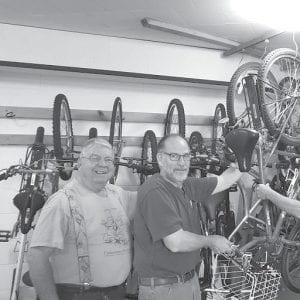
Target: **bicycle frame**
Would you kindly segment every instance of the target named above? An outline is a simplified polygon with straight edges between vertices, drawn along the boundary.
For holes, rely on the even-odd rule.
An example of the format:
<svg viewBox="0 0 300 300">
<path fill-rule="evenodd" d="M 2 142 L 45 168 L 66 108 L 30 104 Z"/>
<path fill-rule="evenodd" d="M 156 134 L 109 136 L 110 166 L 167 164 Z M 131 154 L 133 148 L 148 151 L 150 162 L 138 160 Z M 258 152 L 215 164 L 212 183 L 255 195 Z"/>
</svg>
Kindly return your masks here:
<svg viewBox="0 0 300 300">
<path fill-rule="evenodd" d="M 291 246 L 300 247 L 300 242 L 290 241 L 280 236 L 280 233 L 282 226 L 287 214 L 285 211 L 281 211 L 276 223 L 274 230 L 272 228 L 270 213 L 270 205 L 268 200 L 259 199 L 249 208 L 248 198 L 243 197 L 244 201 L 244 217 L 229 236 L 229 240 L 232 240 L 234 236 L 248 220 L 254 220 L 259 226 L 259 224 L 264 228 L 266 233 L 265 236 L 255 237 L 249 242 L 244 245 L 239 249 L 242 251 L 247 251 L 260 242 L 266 242 L 267 244 L 271 244 L 279 241 L 283 244 Z M 257 153 L 259 164 L 259 178 L 252 173 L 255 178 L 259 180 L 260 183 L 265 184 L 263 172 L 262 153 L 262 145 L 260 140 L 257 146 Z M 293 187 L 298 183 L 300 179 L 298 170 L 297 172 L 296 170 L 294 178 L 290 185 L 291 185 L 288 196 L 294 197 Z M 262 220 L 252 215 L 256 210 L 259 205 L 263 205 L 265 220 Z M 253 190 L 252 188 L 251 201 L 253 197 Z M 244 191 L 241 189 L 242 193 Z"/>
</svg>

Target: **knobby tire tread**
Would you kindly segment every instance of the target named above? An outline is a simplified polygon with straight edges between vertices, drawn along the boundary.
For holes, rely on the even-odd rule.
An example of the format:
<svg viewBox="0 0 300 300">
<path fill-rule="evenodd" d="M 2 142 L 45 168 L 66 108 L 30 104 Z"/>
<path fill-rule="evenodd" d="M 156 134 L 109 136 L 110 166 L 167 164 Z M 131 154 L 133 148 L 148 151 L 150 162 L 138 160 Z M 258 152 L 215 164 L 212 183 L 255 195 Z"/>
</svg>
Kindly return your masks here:
<svg viewBox="0 0 300 300">
<path fill-rule="evenodd" d="M 144 135 L 142 145 L 142 154 L 141 154 L 143 161 L 142 159 L 142 164 L 147 164 L 147 161 L 144 160 L 149 158 L 147 156 L 148 152 L 148 146 L 150 141 L 151 153 L 151 158 L 150 162 L 157 162 L 157 156 L 156 158 L 157 152 L 157 139 L 155 133 L 151 130 L 147 130 Z M 143 184 L 147 176 L 142 173 L 140 175 L 140 183 Z"/>
<path fill-rule="evenodd" d="M 220 104 L 217 104 L 214 115 L 213 124 L 213 128 L 212 145 L 211 147 L 213 155 L 214 154 L 218 154 L 216 153 L 217 151 L 217 130 L 219 126 L 218 123 L 219 119 L 220 121 L 218 111 L 221 111 L 221 119 L 226 118 L 226 111 L 225 107 L 222 103 L 218 103 Z M 226 134 L 226 130 L 223 124 L 222 129 L 222 136 L 225 136 Z"/>
<path fill-rule="evenodd" d="M 61 128 L 60 130 L 61 121 L 60 116 L 61 118 L 61 109 L 63 105 L 69 118 L 70 136 L 73 137 L 73 134 L 72 121 L 70 108 L 66 96 L 62 94 L 58 94 L 55 98 L 54 102 L 53 111 L 53 138 L 54 150 L 54 154 L 58 162 L 59 162 L 59 160 L 63 159 L 64 152 L 62 147 L 61 138 Z M 70 179 L 72 172 L 70 171 L 66 172 L 63 170 L 59 170 L 59 174 L 61 179 L 66 180 Z M 71 149 L 69 150 L 73 151 L 73 149 L 74 145 L 72 141 Z M 65 164 L 61 163 L 59 163 L 63 166 Z"/>
<path fill-rule="evenodd" d="M 168 107 L 167 112 L 164 129 L 164 136 L 170 135 L 172 121 L 172 117 L 174 112 L 174 109 L 177 108 L 176 109 L 178 113 L 178 134 L 183 137 L 185 137 L 185 127 L 186 123 L 185 118 L 185 113 L 183 104 L 180 100 L 175 98 L 176 99 L 171 100 Z M 175 106 L 175 108 L 173 108 L 174 106 Z"/>
<path fill-rule="evenodd" d="M 232 76 L 227 90 L 226 101 L 227 114 L 229 119 L 229 125 L 233 127 L 236 122 L 236 118 L 237 118 L 235 111 L 235 91 L 237 83 L 243 73 L 247 71 L 253 70 L 257 72 L 260 66 L 260 64 L 255 62 L 249 62 L 242 65 L 236 70 Z"/>
<path fill-rule="evenodd" d="M 109 138 L 109 142 L 112 146 L 113 147 L 114 146 L 115 134 L 115 126 L 116 122 L 120 122 L 119 123 L 120 132 L 118 132 L 118 140 L 122 140 L 122 117 L 123 119 L 122 110 L 122 105 L 121 98 L 117 97 L 114 102 L 113 107 L 111 118 L 110 131 Z M 115 165 L 115 170 L 113 178 L 110 179 L 110 183 L 114 184 L 118 175 L 119 165 Z M 121 153 L 114 153 L 116 160 L 116 157 L 120 157 Z M 121 116 L 120 117 L 119 120 L 117 120 L 117 115 Z M 122 148 L 123 147 L 118 148 L 121 150 Z"/>
</svg>

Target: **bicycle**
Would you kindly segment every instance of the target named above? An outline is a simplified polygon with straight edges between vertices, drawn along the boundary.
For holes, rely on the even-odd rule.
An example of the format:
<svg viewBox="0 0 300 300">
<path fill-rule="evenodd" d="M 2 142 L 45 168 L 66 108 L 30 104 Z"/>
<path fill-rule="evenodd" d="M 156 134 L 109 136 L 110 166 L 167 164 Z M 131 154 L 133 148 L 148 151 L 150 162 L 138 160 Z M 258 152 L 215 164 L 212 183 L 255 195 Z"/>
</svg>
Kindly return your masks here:
<svg viewBox="0 0 300 300">
<path fill-rule="evenodd" d="M 114 184 L 116 181 L 118 173 L 118 169 L 119 165 L 118 163 L 121 156 L 122 150 L 124 145 L 124 141 L 122 139 L 122 126 L 123 122 L 122 111 L 122 105 L 121 98 L 117 97 L 114 101 L 112 113 L 111 117 L 111 121 L 109 139 L 109 143 L 112 145 L 114 153 L 115 165 L 115 169 L 114 176 L 110 179 L 110 183 Z"/>
<path fill-rule="evenodd" d="M 232 262 L 236 261 L 236 257 L 224 259 L 223 255 L 215 258 L 211 251 L 205 249 L 204 256 L 204 266 L 205 276 L 202 282 L 203 289 L 202 291 L 204 300 L 212 294 L 215 296 L 219 295 L 221 299 L 228 297 L 233 296 L 237 299 L 274 299 L 278 292 L 279 283 L 280 279 L 280 275 L 276 269 L 272 269 L 269 273 L 265 269 L 270 265 L 263 262 L 256 264 L 254 260 L 249 261 L 257 269 L 254 273 L 248 269 L 242 268 L 238 271 L 236 263 L 231 272 Z M 225 142 L 233 151 L 237 159 L 241 171 L 248 172 L 251 167 L 251 155 L 257 142 L 259 134 L 255 131 L 243 128 L 239 128 L 231 131 L 225 138 Z M 202 222 L 206 227 L 203 228 L 204 235 L 209 233 L 209 227 L 210 223 L 222 224 L 221 220 L 217 219 L 218 206 L 223 201 L 222 197 L 218 199 L 211 199 L 203 203 L 204 210 L 200 211 Z M 222 234 L 232 240 L 237 233 L 243 222 L 240 222 L 235 229 L 234 225 L 225 230 L 226 226 L 213 232 L 214 233 Z M 238 252 L 243 253 L 252 247 L 241 246 Z M 262 287 L 266 287 L 268 292 L 262 294 Z M 251 277 L 251 287 L 245 288 Z M 211 269 L 213 265 L 217 266 L 219 271 Z M 228 225 L 227 222 L 223 222 L 223 226 Z M 248 243 L 253 246 L 253 240 Z M 203 212 L 207 214 L 203 218 Z M 294 245 L 300 245 L 297 241 Z M 259 224 L 264 223 L 261 220 Z M 260 286 L 259 290 L 256 286 Z M 260 160 L 261 163 L 261 156 L 259 156 Z M 219 228 L 217 226 L 212 228 Z M 274 273 L 276 276 L 273 278 Z"/>
<path fill-rule="evenodd" d="M 62 180 L 69 180 L 72 175 L 72 171 L 77 168 L 72 166 L 77 162 L 80 152 L 75 150 L 74 149 L 74 137 L 73 132 L 71 110 L 67 98 L 64 94 L 58 94 L 55 98 L 53 108 L 53 145 L 55 158 L 58 164 L 59 175 Z M 124 143 L 122 139 L 122 105 L 121 100 L 118 96 L 114 102 L 112 111 L 109 138 L 109 143 L 113 146 L 115 161 L 117 161 L 121 154 Z M 88 139 L 95 138 L 98 136 L 98 132 L 96 128 L 93 127 L 89 129 Z M 109 182 L 114 184 L 118 173 L 118 164 L 116 164 L 114 176 Z"/>
<path fill-rule="evenodd" d="M 185 118 L 185 114 L 183 104 L 180 100 L 175 98 L 175 99 L 171 100 L 168 107 L 164 126 L 164 136 L 166 136 L 172 134 L 178 134 L 182 136 L 183 137 L 185 137 L 185 131 L 186 133 L 185 127 L 186 123 Z"/>
<path fill-rule="evenodd" d="M 70 179 L 72 175 L 72 171 L 66 171 L 65 167 L 72 167 L 74 162 L 74 140 L 72 124 L 72 120 L 71 113 L 68 101 L 65 95 L 59 93 L 55 98 L 54 102 L 53 111 L 53 140 L 54 154 L 57 160 L 58 164 L 62 166 L 59 172 L 60 179 L 66 180 Z"/>
<path fill-rule="evenodd" d="M 276 147 L 280 143 L 286 146 L 294 146 L 295 153 L 299 152 L 298 146 L 300 145 L 299 126 L 299 114 L 300 110 L 299 103 L 299 72 L 300 60 L 296 52 L 291 49 L 281 48 L 272 51 L 266 56 L 261 64 L 255 63 L 248 63 L 239 67 L 232 77 L 227 93 L 227 111 L 229 118 L 229 125 L 235 128 L 240 127 L 249 127 L 261 131 L 264 127 L 267 129 L 268 139 L 275 145 L 271 149 L 269 157 L 273 154 Z"/>
<path fill-rule="evenodd" d="M 48 196 L 44 190 L 44 186 L 46 175 L 52 175 L 58 172 L 47 168 L 47 158 L 45 157 L 52 155 L 46 149 L 45 145 L 43 144 L 44 132 L 44 127 L 38 127 L 37 130 L 34 143 L 27 148 L 24 164 L 14 165 L 5 170 L 4 169 L 0 175 L 0 181 L 5 180 L 17 174 L 21 174 L 22 178 L 19 193 L 14 197 L 13 202 L 19 211 L 19 217 L 12 233 L 10 233 L 9 238 L 17 236 L 19 230 L 21 230 L 21 235 L 19 251 L 16 266 L 13 273 L 12 286 L 10 299 L 14 300 L 18 299 L 22 268 L 28 232 L 33 228 L 32 223 L 36 214 L 43 206 Z M 52 181 L 52 193 L 57 187 L 57 180 L 59 179 L 54 177 Z"/>
<path fill-rule="evenodd" d="M 139 174 L 140 184 L 144 183 L 147 177 L 159 172 L 159 169 L 156 154 L 157 156 L 157 142 L 155 133 L 151 130 L 147 130 L 143 136 L 142 149 L 141 158 L 129 157 L 121 157 L 118 161 L 114 162 L 120 166 L 125 166 L 132 169 L 134 173 L 135 172 Z"/>
<path fill-rule="evenodd" d="M 223 137 L 227 134 L 228 129 L 226 124 L 227 118 L 225 107 L 222 103 L 218 103 L 215 109 L 213 122 L 213 126 L 212 141 L 211 150 L 212 154 L 216 155 L 221 151 L 220 147 L 222 147 L 222 143 L 219 142 L 221 142 Z"/>
<path fill-rule="evenodd" d="M 286 212 L 281 211 L 278 218 L 272 218 L 271 213 L 271 206 L 267 201 L 259 199 L 251 206 L 252 201 L 253 189 L 251 198 L 243 197 L 244 211 L 244 216 L 229 237 L 230 241 L 234 238 L 235 234 L 240 230 L 245 223 L 250 224 L 254 232 L 251 240 L 240 246 L 240 251 L 252 251 L 254 256 L 266 267 L 271 266 L 279 268 L 278 263 L 280 260 L 282 262 L 281 269 L 285 271 L 282 272 L 284 280 L 289 288 L 294 291 L 299 293 L 300 289 L 299 282 L 297 286 L 297 280 L 292 273 L 295 269 L 291 269 L 291 259 L 293 264 L 299 258 L 291 257 L 291 249 L 299 249 L 300 245 L 299 237 L 295 234 L 300 228 L 300 223 L 288 218 Z M 259 165 L 259 171 L 258 173 L 251 169 L 251 157 L 259 137 L 259 133 L 255 131 L 247 129 L 235 129 L 228 134 L 225 138 L 226 142 L 235 153 L 241 169 L 246 172 L 251 171 L 252 176 L 261 183 L 265 183 L 264 179 L 263 170 L 261 143 L 258 141 L 257 154 Z M 297 171 L 289 185 L 288 196 L 293 197 L 299 191 L 299 183 L 300 177 Z M 260 204 L 262 207 L 262 218 L 252 215 L 255 214 Z M 244 139 L 234 137 L 240 131 L 244 131 Z M 291 221 L 293 229 L 291 232 Z"/>
<path fill-rule="evenodd" d="M 144 135 L 143 137 L 141 158 L 142 158 L 141 162 L 143 166 L 151 166 L 151 165 L 155 166 L 155 173 L 159 171 L 158 165 L 157 162 L 157 156 L 156 158 L 157 152 L 157 141 L 155 133 L 151 130 L 147 130 Z M 143 184 L 146 179 L 149 175 L 148 175 L 141 171 L 140 176 L 140 184 Z"/>
</svg>

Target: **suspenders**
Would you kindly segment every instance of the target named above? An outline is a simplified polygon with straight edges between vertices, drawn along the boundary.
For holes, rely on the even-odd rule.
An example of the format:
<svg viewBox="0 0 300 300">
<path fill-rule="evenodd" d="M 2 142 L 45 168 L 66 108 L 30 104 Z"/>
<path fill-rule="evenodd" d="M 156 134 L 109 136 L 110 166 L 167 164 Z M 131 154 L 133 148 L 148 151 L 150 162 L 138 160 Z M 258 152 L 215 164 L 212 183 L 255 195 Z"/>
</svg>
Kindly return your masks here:
<svg viewBox="0 0 300 300">
<path fill-rule="evenodd" d="M 88 248 L 88 241 L 85 222 L 83 214 L 80 206 L 76 198 L 76 197 L 72 191 L 64 191 L 68 199 L 74 228 L 76 245 L 80 281 L 84 289 L 89 289 L 90 285 L 91 287 L 92 277 L 90 267 L 90 262 Z"/>
</svg>

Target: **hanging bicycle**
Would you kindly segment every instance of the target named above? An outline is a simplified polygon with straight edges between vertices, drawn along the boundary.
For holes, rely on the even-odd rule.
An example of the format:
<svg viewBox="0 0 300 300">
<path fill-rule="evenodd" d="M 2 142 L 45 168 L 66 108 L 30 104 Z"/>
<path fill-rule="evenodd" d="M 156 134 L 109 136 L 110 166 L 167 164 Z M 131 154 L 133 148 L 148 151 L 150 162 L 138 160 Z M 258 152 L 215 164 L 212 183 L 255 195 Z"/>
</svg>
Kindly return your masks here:
<svg viewBox="0 0 300 300">
<path fill-rule="evenodd" d="M 44 185 L 47 175 L 52 176 L 51 184 L 53 185 L 49 192 L 55 192 L 57 178 L 55 175 L 56 170 L 47 169 L 47 158 L 50 154 L 43 143 L 44 135 L 44 127 L 38 127 L 35 138 L 34 144 L 29 146 L 27 149 L 24 164 L 18 165 L 14 165 L 7 169 L 2 171 L 0 175 L 0 180 L 4 180 L 16 174 L 21 174 L 22 178 L 19 193 L 14 197 L 13 202 L 19 211 L 19 216 L 13 232 L 11 233 L 11 237 L 16 237 L 20 229 L 21 233 L 19 251 L 16 266 L 13 273 L 12 288 L 10 300 L 14 300 L 18 299 L 22 268 L 27 240 L 27 234 L 32 228 L 32 223 L 36 214 L 43 206 L 48 196 L 44 190 Z"/>
<path fill-rule="evenodd" d="M 166 136 L 172 134 L 178 134 L 182 136 L 183 137 L 185 137 L 185 124 L 186 126 L 185 118 L 185 114 L 183 104 L 179 99 L 174 99 L 170 101 L 167 111 L 167 113 L 164 126 L 164 136 Z"/>
<path fill-rule="evenodd" d="M 155 134 L 152 130 L 147 130 L 144 135 L 142 145 L 142 153 L 141 157 L 122 157 L 115 163 L 119 166 L 124 166 L 128 168 L 131 168 L 134 172 L 139 174 L 141 185 L 145 181 L 147 177 L 159 172 L 159 169 L 156 156 L 157 152 L 157 142 Z"/>
<path fill-rule="evenodd" d="M 115 169 L 114 176 L 110 179 L 110 183 L 114 184 L 116 181 L 118 173 L 119 165 L 119 163 L 122 151 L 124 142 L 122 139 L 122 124 L 123 120 L 122 111 L 122 105 L 121 98 L 117 97 L 114 101 L 111 118 L 110 130 L 109 139 L 109 143 L 113 146 L 115 165 Z"/>
<path fill-rule="evenodd" d="M 217 104 L 217 105 L 215 109 L 213 123 L 212 143 L 211 150 L 212 154 L 216 155 L 216 154 L 221 152 L 222 148 L 222 143 L 220 143 L 227 133 L 227 119 L 225 107 L 222 103 Z"/>
<path fill-rule="evenodd" d="M 58 162 L 62 167 L 59 171 L 60 178 L 64 180 L 70 179 L 72 175 L 72 168 L 74 161 L 74 138 L 73 134 L 71 113 L 68 101 L 65 95 L 59 93 L 55 98 L 54 102 L 53 111 L 53 138 L 54 154 Z"/>
<path fill-rule="evenodd" d="M 142 166 L 150 166 L 154 169 L 155 173 L 159 171 L 158 165 L 157 162 L 157 156 L 156 158 L 157 152 L 157 141 L 155 133 L 151 130 L 147 130 L 144 135 L 143 137 L 142 148 L 142 155 L 141 153 L 142 162 L 141 160 Z M 144 182 L 148 176 L 143 172 L 141 172 L 140 177 L 140 184 L 144 183 Z"/>
<path fill-rule="evenodd" d="M 266 267 L 269 266 L 279 269 L 281 261 L 284 268 L 283 277 L 287 284 L 293 291 L 300 292 L 300 283 L 297 276 L 300 244 L 299 238 L 291 228 L 298 228 L 294 230 L 300 230 L 300 223 L 296 223 L 293 217 L 289 217 L 285 211 L 281 211 L 277 217 L 271 216 L 272 207 L 269 202 L 259 199 L 256 201 L 252 201 L 253 194 L 253 190 L 250 198 L 244 197 L 244 215 L 241 221 L 228 238 L 232 240 L 235 235 L 245 224 L 249 224 L 253 231 L 248 241 L 240 247 L 241 251 L 251 251 L 256 260 Z M 259 133 L 252 130 L 242 129 L 237 129 L 230 132 L 226 137 L 226 141 L 229 146 L 236 154 L 240 167 L 244 171 L 251 171 L 251 173 L 258 182 L 265 183 L 263 174 L 262 153 L 261 145 L 259 142 L 257 147 L 259 166 L 259 172 L 252 172 L 251 167 L 251 156 L 259 136 Z M 300 178 L 299 173 L 296 168 L 288 183 L 287 197 L 294 198 L 299 191 L 299 182 Z M 234 137 L 239 131 L 243 131 L 244 135 L 243 139 Z M 293 249 L 295 255 L 291 255 L 290 249 Z M 260 207 L 262 208 L 261 213 L 257 214 Z"/>
</svg>

